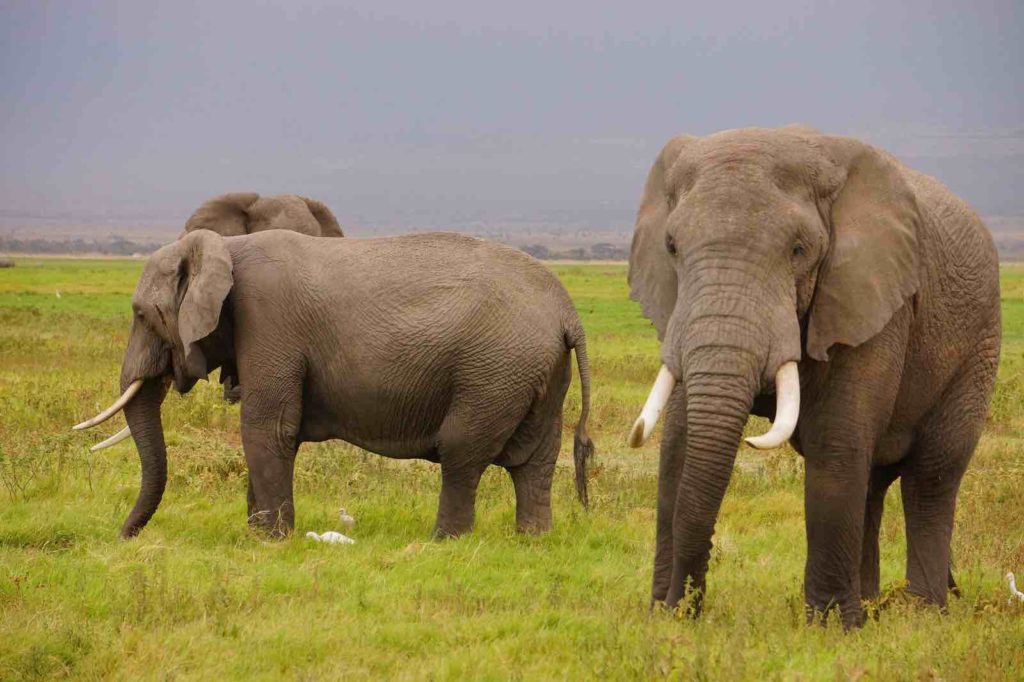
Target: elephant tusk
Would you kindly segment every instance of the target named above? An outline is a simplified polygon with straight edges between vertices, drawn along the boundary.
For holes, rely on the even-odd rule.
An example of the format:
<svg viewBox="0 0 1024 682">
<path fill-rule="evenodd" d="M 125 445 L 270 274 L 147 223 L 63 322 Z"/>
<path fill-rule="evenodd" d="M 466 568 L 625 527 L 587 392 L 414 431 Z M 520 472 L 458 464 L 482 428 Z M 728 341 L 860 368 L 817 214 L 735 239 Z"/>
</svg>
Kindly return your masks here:
<svg viewBox="0 0 1024 682">
<path fill-rule="evenodd" d="M 668 369 L 662 365 L 645 404 L 630 433 L 628 442 L 631 447 L 636 448 L 641 446 L 650 436 L 676 384 L 676 380 Z"/>
<path fill-rule="evenodd" d="M 799 416 L 800 402 L 800 387 L 799 374 L 796 362 L 791 361 L 783 364 L 778 370 L 775 377 L 776 389 L 776 417 L 769 431 L 761 436 L 745 438 L 746 442 L 757 449 L 772 449 L 780 446 L 789 440 L 795 430 Z"/>
<path fill-rule="evenodd" d="M 95 445 L 89 449 L 92 453 L 111 446 L 131 437 L 130 427 L 126 426 L 122 430 L 110 437 Z"/>
<path fill-rule="evenodd" d="M 74 426 L 72 430 L 81 430 L 90 428 L 105 421 L 122 409 L 138 392 L 141 388 L 143 384 L 144 379 L 138 379 L 131 383 L 121 396 L 108 408 L 94 417 L 88 420 Z"/>
</svg>

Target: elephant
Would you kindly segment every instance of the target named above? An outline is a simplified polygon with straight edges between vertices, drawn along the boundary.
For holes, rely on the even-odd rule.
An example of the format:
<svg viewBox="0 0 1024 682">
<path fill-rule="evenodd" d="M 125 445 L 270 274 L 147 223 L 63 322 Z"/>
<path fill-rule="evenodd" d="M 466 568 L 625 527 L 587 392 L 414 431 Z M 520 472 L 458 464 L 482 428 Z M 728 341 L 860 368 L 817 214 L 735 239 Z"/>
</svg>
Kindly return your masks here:
<svg viewBox="0 0 1024 682">
<path fill-rule="evenodd" d="M 629 260 L 630 294 L 653 324 L 661 344 L 661 370 L 629 438 L 636 447 L 648 437 L 661 411 L 666 413 L 659 463 L 652 601 L 699 616 L 704 598 L 712 535 L 749 413 L 774 420 L 767 434 L 747 439 L 756 448 L 778 447 L 788 440 L 804 460 L 807 551 L 803 593 L 809 622 L 818 622 L 836 608 L 846 629 L 861 625 L 864 617 L 861 600 L 879 596 L 879 526 L 887 487 L 900 478 L 906 526 L 908 592 L 923 601 L 946 607 L 948 590 L 956 590 L 950 564 L 950 544 L 958 486 L 981 434 L 996 376 L 1001 334 L 998 262 L 991 235 L 976 214 L 939 181 L 906 167 L 890 155 L 857 139 L 822 134 L 803 126 L 728 130 L 705 137 L 675 136 L 666 143 L 649 172 L 637 216 Z"/>
<path fill-rule="evenodd" d="M 290 230 L 313 236 L 334 237 L 344 237 L 343 230 L 329 208 L 323 202 L 296 195 L 288 194 L 264 197 L 252 192 L 236 192 L 219 195 L 206 201 L 189 217 L 180 238 L 198 229 L 211 230 L 223 236 L 235 236 L 275 229 Z M 236 373 L 232 367 L 224 367 L 221 373 L 224 399 L 231 404 L 239 401 L 241 394 Z"/>
<path fill-rule="evenodd" d="M 121 396 L 110 408 L 74 428 L 89 428 L 123 409 L 139 452 L 142 470 L 141 491 L 120 532 L 126 538 L 137 535 L 156 511 L 165 487 L 168 466 L 159 409 L 170 384 L 183 395 L 217 366 L 234 363 L 241 379 L 241 437 L 249 474 L 248 505 L 249 523 L 281 538 L 294 528 L 293 467 L 299 444 L 338 438 L 389 458 L 421 458 L 440 464 L 441 486 L 435 533 L 438 537 L 458 536 L 472 528 L 477 484 L 490 463 L 508 470 L 515 490 L 517 529 L 540 533 L 551 526 L 550 490 L 561 440 L 563 402 L 571 379 L 571 351 L 575 349 L 581 392 L 581 412 L 574 436 L 575 484 L 581 503 L 588 506 L 586 468 L 595 446 L 586 431 L 591 387 L 585 333 L 573 304 L 557 277 L 539 262 L 514 248 L 452 233 L 431 233 L 385 238 L 326 240 L 281 230 L 227 238 L 200 229 L 158 250 L 147 262 L 132 300 L 133 320 L 121 370 Z"/>
<path fill-rule="evenodd" d="M 326 205 L 319 201 L 300 196 L 288 194 L 266 197 L 250 192 L 233 192 L 208 199 L 190 216 L 180 237 L 199 229 L 211 230 L 223 236 L 237 236 L 275 229 L 285 229 L 313 236 L 334 237 L 344 237 L 343 231 L 334 215 Z"/>
</svg>

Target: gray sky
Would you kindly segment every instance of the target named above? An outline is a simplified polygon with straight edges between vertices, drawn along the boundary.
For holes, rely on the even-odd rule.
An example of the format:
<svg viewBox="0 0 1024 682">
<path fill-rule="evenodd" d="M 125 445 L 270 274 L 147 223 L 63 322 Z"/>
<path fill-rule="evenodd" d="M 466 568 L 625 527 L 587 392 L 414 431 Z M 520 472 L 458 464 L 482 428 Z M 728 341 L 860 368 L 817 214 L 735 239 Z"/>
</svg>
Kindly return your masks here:
<svg viewBox="0 0 1024 682">
<path fill-rule="evenodd" d="M 373 2 L 364 10 L 323 3 L 187 2 L 0 2 L 0 223 L 41 216 L 85 221 L 146 220 L 180 224 L 204 198 L 228 190 L 302 193 L 327 201 L 346 227 L 426 227 L 542 223 L 630 228 L 645 173 L 665 138 L 677 132 L 705 133 L 738 126 L 807 123 L 829 132 L 858 135 L 888 148 L 915 167 L 937 175 L 988 215 L 1024 215 L 1024 3 L 1014 0 L 958 2 L 631 2 Z"/>
</svg>

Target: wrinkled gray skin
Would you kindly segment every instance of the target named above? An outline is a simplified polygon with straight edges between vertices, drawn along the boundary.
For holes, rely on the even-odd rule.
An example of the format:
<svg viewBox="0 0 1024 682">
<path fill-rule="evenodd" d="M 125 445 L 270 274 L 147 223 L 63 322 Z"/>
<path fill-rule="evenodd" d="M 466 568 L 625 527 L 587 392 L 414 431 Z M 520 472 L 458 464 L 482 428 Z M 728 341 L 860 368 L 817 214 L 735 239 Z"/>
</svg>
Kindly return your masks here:
<svg viewBox="0 0 1024 682">
<path fill-rule="evenodd" d="M 191 232 L 201 229 L 211 230 L 222 236 L 237 236 L 275 229 L 289 230 L 313 236 L 344 237 L 342 229 L 334 215 L 324 203 L 301 196 L 288 194 L 264 197 L 252 192 L 234 192 L 207 199 L 190 217 L 179 239 Z M 224 367 L 221 373 L 224 397 L 229 402 L 238 402 L 242 393 L 233 367 Z"/>
<path fill-rule="evenodd" d="M 665 145 L 649 174 L 633 237 L 629 274 L 632 295 L 653 322 L 662 341 L 662 359 L 678 382 L 666 408 L 659 477 L 657 532 L 652 598 L 673 608 L 687 595 L 692 613 L 699 613 L 715 524 L 748 413 L 774 418 L 773 378 L 781 363 L 798 360 L 802 394 L 800 420 L 791 443 L 805 459 L 805 505 L 808 551 L 804 594 L 811 621 L 837 606 L 847 628 L 862 623 L 861 599 L 877 597 L 879 590 L 878 533 L 885 491 L 897 477 L 901 479 L 907 534 L 909 591 L 943 607 L 954 584 L 950 568 L 950 541 L 958 486 L 982 430 L 996 373 L 1001 336 L 997 256 L 987 229 L 967 205 L 934 179 L 908 169 L 883 152 L 858 141 L 796 128 L 731 130 L 703 138 L 677 136 Z"/>
<path fill-rule="evenodd" d="M 145 379 L 142 390 L 124 409 L 142 461 L 142 491 L 121 532 L 127 538 L 140 532 L 155 511 L 165 487 L 167 464 L 159 410 L 168 381 L 182 394 L 217 366 L 236 365 L 242 389 L 241 434 L 249 472 L 249 522 L 280 536 L 294 527 L 293 468 L 298 444 L 338 438 L 391 458 L 422 458 L 441 464 L 441 495 L 435 531 L 438 536 L 456 536 L 472 528 L 477 483 L 490 463 L 507 468 L 515 485 L 517 526 L 522 530 L 545 531 L 551 524 L 550 489 L 561 437 L 562 405 L 571 378 L 570 350 L 576 348 L 583 398 L 574 451 L 578 494 L 586 505 L 585 464 L 593 446 L 584 429 L 589 402 L 589 375 L 584 333 L 570 299 L 556 277 L 541 264 L 515 249 L 458 235 L 441 233 L 378 239 L 323 240 L 280 230 L 229 239 L 201 229 L 157 251 L 148 261 L 133 298 L 134 319 L 121 373 L 122 391 L 137 379 Z"/>
</svg>

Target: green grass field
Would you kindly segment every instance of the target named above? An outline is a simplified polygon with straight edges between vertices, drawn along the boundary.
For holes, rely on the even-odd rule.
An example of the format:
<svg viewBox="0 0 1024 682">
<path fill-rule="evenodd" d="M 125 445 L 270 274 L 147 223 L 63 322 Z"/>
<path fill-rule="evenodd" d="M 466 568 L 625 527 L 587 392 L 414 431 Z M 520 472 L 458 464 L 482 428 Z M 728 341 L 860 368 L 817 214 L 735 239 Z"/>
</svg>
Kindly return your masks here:
<svg viewBox="0 0 1024 682">
<path fill-rule="evenodd" d="M 905 548 L 898 485 L 891 490 L 882 530 L 883 596 L 878 618 L 856 632 L 804 625 L 801 586 L 804 557 L 802 461 L 789 450 L 768 454 L 742 449 L 717 527 L 704 617 L 696 623 L 647 609 L 653 547 L 657 437 L 640 451 L 627 450 L 624 439 L 658 367 L 656 335 L 628 298 L 622 265 L 555 265 L 576 303 L 588 332 L 594 384 L 591 432 L 599 449 L 588 514 L 575 501 L 568 452 L 579 406 L 578 383 L 569 390 L 562 465 L 555 481 L 555 530 L 540 538 L 515 534 L 512 486 L 505 472 L 492 467 L 482 481 L 475 532 L 457 541 L 430 541 L 440 472 L 427 463 L 390 461 L 338 442 L 301 447 L 297 469 L 297 534 L 274 543 L 248 530 L 245 521 L 246 474 L 238 430 L 238 408 L 222 403 L 218 384 L 201 383 L 189 396 L 170 395 L 163 408 L 171 477 L 161 509 L 139 539 L 124 543 L 116 535 L 137 491 L 139 467 L 132 442 L 91 455 L 88 446 L 123 426 L 123 417 L 82 434 L 69 427 L 113 400 L 129 319 L 129 298 L 143 264 L 137 261 L 18 258 L 15 270 L 0 270 L 0 679 L 72 678 L 167 679 L 389 678 L 834 679 L 1021 679 L 1024 675 L 1024 605 L 1009 605 L 1004 573 L 1015 569 L 1024 584 L 1024 267 L 1003 267 L 1004 345 L 1001 373 L 988 428 L 961 489 L 954 542 L 956 573 L 965 594 L 944 615 L 901 599 Z M 340 505 L 356 516 L 353 546 L 320 545 L 303 537 L 307 530 L 336 529 Z"/>
</svg>

